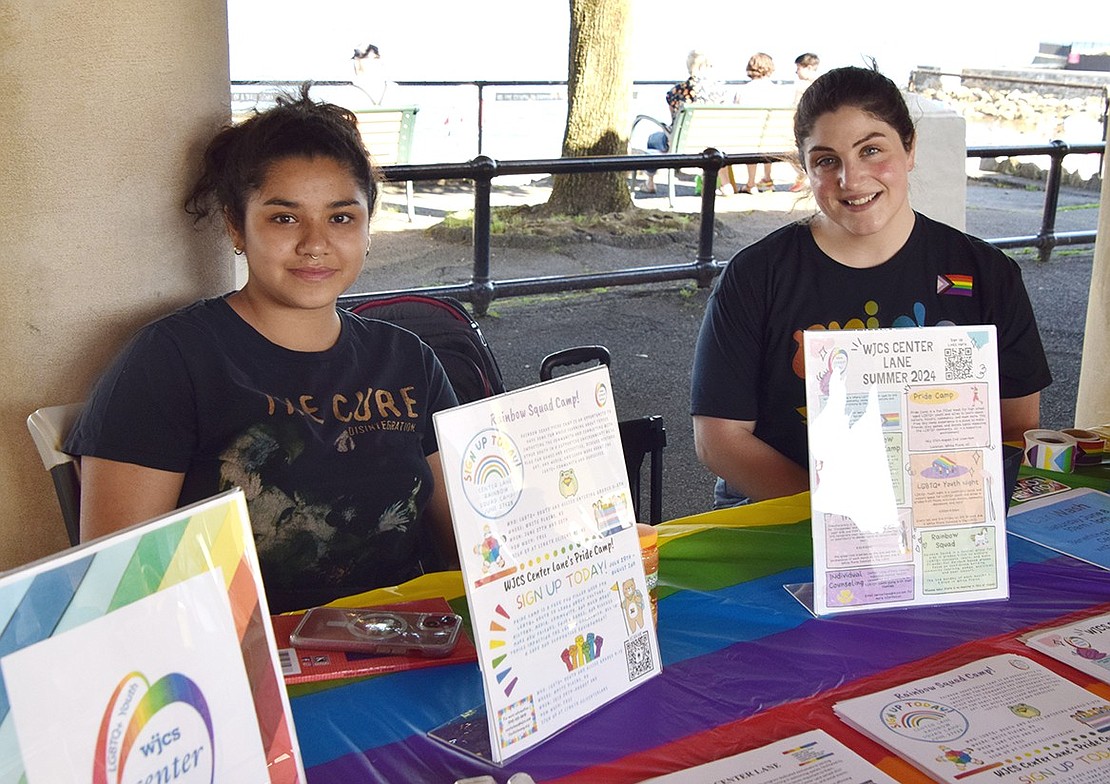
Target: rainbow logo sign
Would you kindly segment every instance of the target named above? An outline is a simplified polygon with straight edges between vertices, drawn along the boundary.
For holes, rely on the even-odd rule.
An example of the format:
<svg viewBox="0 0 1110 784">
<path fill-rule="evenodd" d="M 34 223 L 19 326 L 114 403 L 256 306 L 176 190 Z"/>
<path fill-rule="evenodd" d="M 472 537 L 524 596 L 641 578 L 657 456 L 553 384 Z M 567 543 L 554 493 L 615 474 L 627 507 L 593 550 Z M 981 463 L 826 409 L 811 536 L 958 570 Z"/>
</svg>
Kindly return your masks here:
<svg viewBox="0 0 1110 784">
<path fill-rule="evenodd" d="M 471 507 L 481 516 L 488 519 L 500 518 L 512 510 L 519 500 L 523 489 L 524 467 L 520 451 L 513 439 L 505 432 L 492 427 L 479 432 L 471 439 L 463 453 L 461 469 L 461 478 L 466 498 Z"/>
<path fill-rule="evenodd" d="M 513 470 L 506 460 L 501 455 L 487 455 L 481 459 L 475 468 L 476 482 L 480 484 L 486 484 L 490 482 L 510 478 Z"/>
<path fill-rule="evenodd" d="M 215 770 L 213 723 L 206 699 L 194 681 L 181 673 L 170 673 L 151 684 L 141 672 L 131 672 L 122 678 L 109 699 L 99 728 L 91 777 L 93 784 L 117 784 L 123 780 L 153 781 L 213 782 Z"/>
<path fill-rule="evenodd" d="M 967 718 L 953 707 L 928 700 L 904 700 L 888 704 L 881 710 L 881 719 L 886 727 L 897 734 L 907 738 L 935 743 L 944 743 L 956 740 L 967 732 L 969 725 Z"/>
</svg>

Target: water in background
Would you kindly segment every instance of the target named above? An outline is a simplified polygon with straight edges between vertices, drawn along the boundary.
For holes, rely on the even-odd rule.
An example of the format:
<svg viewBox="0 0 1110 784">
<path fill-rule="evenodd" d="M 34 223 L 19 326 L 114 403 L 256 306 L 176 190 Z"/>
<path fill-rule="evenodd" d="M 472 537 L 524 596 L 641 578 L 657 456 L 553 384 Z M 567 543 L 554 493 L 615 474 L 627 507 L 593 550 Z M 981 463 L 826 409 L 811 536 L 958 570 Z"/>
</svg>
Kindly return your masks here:
<svg viewBox="0 0 1110 784">
<path fill-rule="evenodd" d="M 963 67 L 1028 65 L 1037 53 L 1039 42 L 1085 40 L 1092 22 L 1105 16 L 1104 0 L 1065 0 L 1033 24 L 1017 24 L 1010 0 L 983 0 L 975 5 L 973 20 L 964 0 L 937 0 L 911 13 L 912 21 L 892 8 L 876 7 L 865 12 L 838 0 L 794 0 L 790 5 L 722 3 L 718 0 L 685 0 L 680 15 L 668 0 L 633 0 L 629 65 L 632 79 L 673 83 L 685 77 L 686 52 L 697 47 L 714 59 L 720 79 L 742 80 L 748 56 L 757 50 L 772 54 L 778 67 L 775 80 L 793 80 L 793 58 L 805 50 L 820 53 L 823 68 L 864 64 L 866 56 L 875 56 L 881 70 L 902 85 L 912 68 L 925 63 L 956 71 Z M 558 81 L 566 79 L 570 10 L 565 0 L 471 0 L 428 0 L 405 4 L 366 0 L 320 0 L 309 7 L 299 0 L 227 0 L 231 75 L 233 80 L 346 80 L 352 77 L 351 54 L 368 43 L 378 44 L 390 78 L 399 81 Z M 558 157 L 565 124 L 565 87 L 488 87 L 483 94 L 483 153 L 502 160 Z M 468 160 L 478 153 L 478 88 L 465 87 L 402 87 L 388 102 L 419 104 L 412 161 L 434 163 Z M 667 119 L 663 86 L 637 88 L 629 120 L 641 113 Z M 643 148 L 642 139 L 633 139 L 633 146 Z"/>
<path fill-rule="evenodd" d="M 482 131 L 481 154 L 500 160 L 559 158 L 566 121 L 566 87 L 561 85 L 507 86 L 484 86 L 481 92 Z M 467 161 L 479 154 L 478 124 L 479 116 L 479 91 L 476 85 L 442 86 L 405 86 L 391 86 L 387 103 L 391 106 L 418 105 L 411 163 L 429 164 Z M 277 91 L 295 88 L 260 85 L 234 85 L 232 95 L 232 111 L 237 114 L 268 105 Z M 664 97 L 667 86 L 646 85 L 634 89 L 630 125 L 638 113 L 664 119 L 668 113 Z M 312 89 L 313 97 L 356 109 L 370 107 L 364 95 L 354 87 L 320 85 Z M 649 123 L 639 123 L 633 141 L 633 147 L 644 148 L 647 134 L 657 128 Z"/>
</svg>

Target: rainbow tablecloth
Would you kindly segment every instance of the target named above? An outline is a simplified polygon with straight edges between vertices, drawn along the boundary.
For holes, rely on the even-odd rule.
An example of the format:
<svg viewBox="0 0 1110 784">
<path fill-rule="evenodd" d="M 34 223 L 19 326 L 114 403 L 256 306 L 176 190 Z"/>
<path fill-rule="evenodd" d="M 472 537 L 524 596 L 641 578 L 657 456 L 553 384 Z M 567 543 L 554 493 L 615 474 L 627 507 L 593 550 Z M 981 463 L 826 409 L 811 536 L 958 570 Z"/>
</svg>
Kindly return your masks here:
<svg viewBox="0 0 1110 784">
<path fill-rule="evenodd" d="M 1022 629 L 1047 625 L 1067 615 L 1110 611 L 1110 573 L 1010 536 L 1009 540 L 1011 596 L 1008 601 L 864 613 L 817 621 L 785 591 L 782 585 L 812 580 L 808 494 L 676 521 L 660 526 L 660 573 L 659 631 L 664 673 L 500 769 L 474 762 L 424 737 L 426 731 L 483 701 L 477 664 L 440 667 L 295 691 L 292 706 L 310 784 L 369 782 L 448 782 L 489 772 L 499 783 L 517 771 L 526 771 L 537 781 L 609 783 L 632 782 L 741 751 L 813 727 L 822 727 L 903 782 L 924 782 L 925 778 L 837 720 L 830 709 L 834 700 L 883 688 L 1007 649 L 1036 657 L 1013 637 Z M 464 609 L 462 580 L 455 573 L 425 577 L 394 589 L 351 598 L 350 605 L 440 595 Z M 1082 685 L 1102 689 L 1080 673 L 1042 659 Z"/>
</svg>

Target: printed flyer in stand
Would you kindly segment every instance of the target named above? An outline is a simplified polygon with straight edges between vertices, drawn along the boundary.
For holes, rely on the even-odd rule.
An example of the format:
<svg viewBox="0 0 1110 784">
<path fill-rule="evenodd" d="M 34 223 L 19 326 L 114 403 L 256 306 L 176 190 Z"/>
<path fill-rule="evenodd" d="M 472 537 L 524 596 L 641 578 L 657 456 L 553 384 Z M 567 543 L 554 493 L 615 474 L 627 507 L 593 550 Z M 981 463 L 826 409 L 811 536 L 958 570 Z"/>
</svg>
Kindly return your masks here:
<svg viewBox="0 0 1110 784">
<path fill-rule="evenodd" d="M 608 369 L 602 366 L 435 414 L 435 422 L 485 692 L 492 761 L 502 763 L 661 672 L 660 654 L 651 616 Z"/>
<path fill-rule="evenodd" d="M 1106 613 L 1065 625 L 1039 631 L 1023 636 L 1022 641 L 1030 647 L 1048 655 L 1104 682 L 1110 683 L 1110 613 Z"/>
<path fill-rule="evenodd" d="M 61 553 L 0 577 L 0 629 L 7 629 L 0 649 L 0 783 L 89 782 L 96 784 L 127 782 L 268 782 L 272 784 L 301 784 L 305 779 L 287 695 L 282 682 L 245 499 L 238 489 Z"/>
<path fill-rule="evenodd" d="M 943 673 L 870 695 L 840 702 L 833 706 L 838 716 L 936 779 L 951 784 L 971 782 L 1102 784 L 1110 780 L 1110 703 L 1024 656 L 1005 654 L 982 659 Z"/>
<path fill-rule="evenodd" d="M 988 325 L 804 332 L 804 350 L 814 551 L 813 611 L 818 615 L 882 608 L 1008 598 L 1005 523 L 1006 506 L 1002 453 L 995 327 Z"/>
<path fill-rule="evenodd" d="M 720 784 L 735 782 L 746 784 L 897 784 L 897 782 L 830 735 L 822 730 L 812 730 L 758 748 L 682 771 L 651 779 L 641 784 Z"/>
</svg>

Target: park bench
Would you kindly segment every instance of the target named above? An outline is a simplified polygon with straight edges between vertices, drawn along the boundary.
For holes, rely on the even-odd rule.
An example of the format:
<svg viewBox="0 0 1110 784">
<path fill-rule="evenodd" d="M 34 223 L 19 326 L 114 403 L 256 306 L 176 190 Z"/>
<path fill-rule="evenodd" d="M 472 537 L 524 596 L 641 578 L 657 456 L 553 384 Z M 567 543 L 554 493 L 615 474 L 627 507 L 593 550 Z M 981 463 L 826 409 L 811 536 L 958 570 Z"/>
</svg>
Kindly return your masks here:
<svg viewBox="0 0 1110 784">
<path fill-rule="evenodd" d="M 410 162 L 416 115 L 419 109 L 416 105 L 396 107 L 378 107 L 354 111 L 364 143 L 375 165 L 380 167 Z M 407 215 L 410 223 L 414 217 L 413 182 L 406 180 L 405 185 Z M 261 110 L 273 105 L 275 91 L 255 94 L 256 104 L 255 109 Z M 254 109 L 233 112 L 232 123 L 239 123 L 253 115 Z M 316 90 L 312 95 L 319 100 L 335 99 L 330 96 L 319 98 Z"/>
<path fill-rule="evenodd" d="M 419 109 L 416 105 L 405 107 L 381 107 L 355 111 L 363 141 L 375 164 L 379 167 L 400 164 L 410 163 L 415 117 Z M 413 181 L 406 181 L 405 185 L 407 214 L 410 222 L 414 219 Z"/>
<path fill-rule="evenodd" d="M 640 121 L 653 123 L 666 133 L 670 142 L 668 152 L 675 154 L 696 154 L 712 147 L 728 154 L 750 153 L 787 154 L 794 150 L 793 119 L 795 110 L 791 107 L 753 108 L 731 105 L 703 104 L 687 104 L 678 113 L 670 127 L 649 115 L 638 115 L 633 125 L 633 132 Z M 668 204 L 672 207 L 675 193 L 675 175 L 668 169 Z"/>
</svg>

